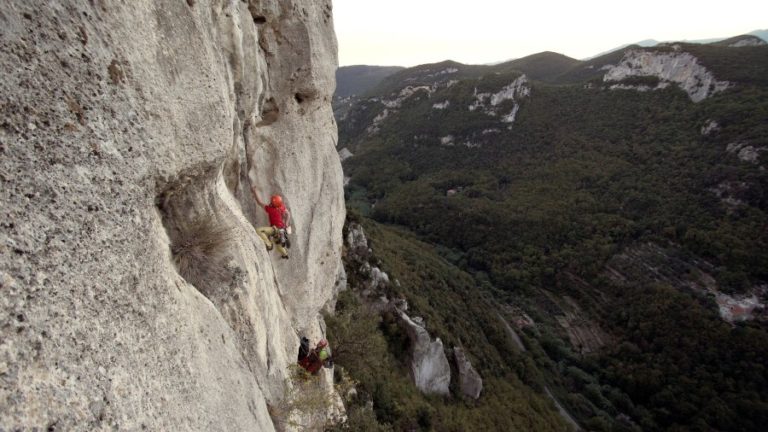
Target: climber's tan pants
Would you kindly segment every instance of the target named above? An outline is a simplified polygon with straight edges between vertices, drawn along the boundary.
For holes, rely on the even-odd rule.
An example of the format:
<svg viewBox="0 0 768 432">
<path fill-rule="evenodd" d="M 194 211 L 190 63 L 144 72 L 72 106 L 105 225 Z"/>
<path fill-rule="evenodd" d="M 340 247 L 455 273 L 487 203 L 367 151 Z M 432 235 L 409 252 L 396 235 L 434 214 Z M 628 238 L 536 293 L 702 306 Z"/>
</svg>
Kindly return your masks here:
<svg viewBox="0 0 768 432">
<path fill-rule="evenodd" d="M 270 238 L 277 235 L 276 228 L 269 226 L 271 227 L 261 227 L 256 229 L 258 236 L 264 241 L 265 245 L 269 248 L 273 246 L 273 243 Z M 288 251 L 280 244 L 274 244 L 278 252 L 283 256 L 288 256 Z"/>
</svg>

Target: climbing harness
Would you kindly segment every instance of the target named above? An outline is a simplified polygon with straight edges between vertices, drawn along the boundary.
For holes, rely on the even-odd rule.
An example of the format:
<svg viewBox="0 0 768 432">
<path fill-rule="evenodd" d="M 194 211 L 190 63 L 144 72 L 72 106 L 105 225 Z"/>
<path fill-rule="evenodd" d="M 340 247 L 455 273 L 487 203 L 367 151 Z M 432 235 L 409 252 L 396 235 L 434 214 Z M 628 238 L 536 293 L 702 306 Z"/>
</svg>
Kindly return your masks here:
<svg viewBox="0 0 768 432">
<path fill-rule="evenodd" d="M 273 233 L 272 237 L 274 242 L 279 244 L 286 248 L 290 248 L 290 241 L 288 235 L 288 230 L 283 228 L 278 228 L 273 226 Z"/>
</svg>

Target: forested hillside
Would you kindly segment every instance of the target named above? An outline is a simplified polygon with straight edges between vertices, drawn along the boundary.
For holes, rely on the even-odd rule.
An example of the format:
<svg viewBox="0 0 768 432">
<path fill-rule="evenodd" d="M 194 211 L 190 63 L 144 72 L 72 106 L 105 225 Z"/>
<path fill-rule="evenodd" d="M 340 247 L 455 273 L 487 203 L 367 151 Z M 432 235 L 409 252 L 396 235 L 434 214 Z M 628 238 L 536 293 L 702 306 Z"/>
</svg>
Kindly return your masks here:
<svg viewBox="0 0 768 432">
<path fill-rule="evenodd" d="M 444 318 L 468 301 L 434 292 L 440 281 L 415 279 L 400 293 L 419 309 L 440 337 L 487 340 L 489 348 L 476 347 L 476 354 L 491 377 L 502 372 L 487 365 L 514 357 L 512 370 L 524 383 L 540 391 L 545 384 L 587 430 L 761 430 L 768 417 L 768 337 L 765 308 L 768 278 L 768 107 L 768 46 L 731 46 L 743 39 L 735 38 L 732 45 L 669 44 L 654 48 L 629 47 L 583 63 L 551 52 L 495 66 L 470 66 L 449 62 L 406 69 L 390 76 L 364 98 L 352 105 L 339 123 L 340 146 L 355 154 L 344 162 L 349 208 L 378 223 L 372 231 L 382 251 L 401 241 L 419 242 L 424 253 L 407 252 L 405 245 L 382 255 L 385 271 L 408 275 L 403 263 L 418 268 L 439 257 L 469 279 L 461 291 L 483 300 L 486 313 L 472 313 L 451 327 Z M 527 354 L 498 354 L 499 343 L 488 339 L 495 324 L 482 323 L 497 312 L 514 311 Z M 492 401 L 483 395 L 477 406 Z"/>
<path fill-rule="evenodd" d="M 348 247 L 345 256 L 350 289 L 340 296 L 335 315 L 327 317 L 329 336 L 336 344 L 337 375 L 350 374 L 358 383 L 358 393 L 347 406 L 353 421 L 349 426 L 362 431 L 374 430 L 378 427 L 392 426 L 396 430 L 522 430 L 555 431 L 569 430 L 567 423 L 559 417 L 544 390 L 546 384 L 532 356 L 517 347 L 506 330 L 513 316 L 501 310 L 493 314 L 486 313 L 497 304 L 488 285 L 479 288 L 474 278 L 436 254 L 432 245 L 420 241 L 406 231 L 380 224 L 351 213 L 348 218 L 351 224 L 363 223 L 372 254 L 364 261 L 385 269 L 392 283 L 372 294 L 370 279 Z M 472 363 L 483 378 L 483 391 L 479 401 L 461 395 L 455 377 L 451 384 L 452 396 L 445 398 L 422 395 L 409 379 L 409 346 L 408 337 L 391 309 L 384 309 L 379 317 L 364 305 L 380 304 L 379 295 L 394 301 L 407 299 L 409 313 L 424 320 L 431 334 L 440 338 L 448 351 L 460 346 L 470 354 Z M 373 412 L 367 413 L 365 409 L 367 401 L 373 402 Z"/>
</svg>

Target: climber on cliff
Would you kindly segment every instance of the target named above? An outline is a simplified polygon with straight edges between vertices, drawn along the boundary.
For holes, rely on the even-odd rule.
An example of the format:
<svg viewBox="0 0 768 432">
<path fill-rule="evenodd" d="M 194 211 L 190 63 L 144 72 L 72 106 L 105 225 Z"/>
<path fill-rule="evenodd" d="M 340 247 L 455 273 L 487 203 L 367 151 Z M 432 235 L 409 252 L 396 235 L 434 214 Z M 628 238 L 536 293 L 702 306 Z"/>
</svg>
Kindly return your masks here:
<svg viewBox="0 0 768 432">
<path fill-rule="evenodd" d="M 309 340 L 303 337 L 301 341 L 298 358 L 298 364 L 312 374 L 317 374 L 322 367 L 331 368 L 333 365 L 333 361 L 331 351 L 327 340 L 323 338 L 319 341 L 314 349 L 309 349 Z"/>
<path fill-rule="evenodd" d="M 272 250 L 274 244 L 283 259 L 289 259 L 287 248 L 291 247 L 287 236 L 290 234 L 290 214 L 286 208 L 281 195 L 272 195 L 269 204 L 264 203 L 259 197 L 255 187 L 251 187 L 251 191 L 255 199 L 259 206 L 263 207 L 268 215 L 270 226 L 257 228 L 256 231 L 259 236 L 264 242 L 268 251 Z"/>
</svg>

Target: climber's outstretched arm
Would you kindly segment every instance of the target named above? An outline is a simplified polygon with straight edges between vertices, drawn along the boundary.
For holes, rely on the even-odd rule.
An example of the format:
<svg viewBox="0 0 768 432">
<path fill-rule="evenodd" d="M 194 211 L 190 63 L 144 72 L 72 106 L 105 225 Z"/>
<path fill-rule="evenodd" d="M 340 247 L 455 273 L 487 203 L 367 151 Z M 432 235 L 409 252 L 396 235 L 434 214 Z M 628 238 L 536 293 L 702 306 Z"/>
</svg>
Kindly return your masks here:
<svg viewBox="0 0 768 432">
<path fill-rule="evenodd" d="M 266 204 L 262 201 L 260 199 L 256 190 L 256 187 L 252 185 L 251 190 L 252 194 L 254 198 L 259 206 L 264 207 Z"/>
</svg>

